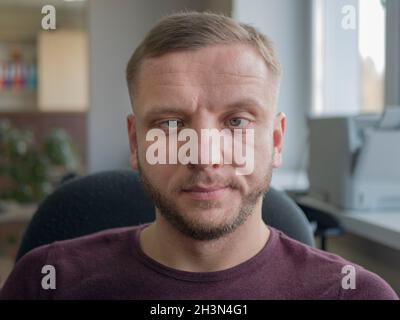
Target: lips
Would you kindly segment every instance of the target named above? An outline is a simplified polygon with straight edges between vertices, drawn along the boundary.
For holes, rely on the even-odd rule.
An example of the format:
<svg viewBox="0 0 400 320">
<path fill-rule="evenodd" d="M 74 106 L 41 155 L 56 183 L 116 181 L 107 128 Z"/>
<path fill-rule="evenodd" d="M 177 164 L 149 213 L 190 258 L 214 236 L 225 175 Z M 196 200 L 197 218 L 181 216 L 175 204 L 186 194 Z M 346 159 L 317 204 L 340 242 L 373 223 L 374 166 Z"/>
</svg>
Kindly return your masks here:
<svg viewBox="0 0 400 320">
<path fill-rule="evenodd" d="M 195 186 L 188 188 L 182 190 L 185 192 L 211 192 L 226 188 L 225 186 L 208 186 L 210 187 L 204 186 Z"/>
<path fill-rule="evenodd" d="M 183 193 L 187 195 L 191 198 L 197 200 L 213 200 L 221 198 L 224 195 L 230 190 L 230 188 L 225 186 L 194 186 L 192 187 L 183 189 Z"/>
</svg>

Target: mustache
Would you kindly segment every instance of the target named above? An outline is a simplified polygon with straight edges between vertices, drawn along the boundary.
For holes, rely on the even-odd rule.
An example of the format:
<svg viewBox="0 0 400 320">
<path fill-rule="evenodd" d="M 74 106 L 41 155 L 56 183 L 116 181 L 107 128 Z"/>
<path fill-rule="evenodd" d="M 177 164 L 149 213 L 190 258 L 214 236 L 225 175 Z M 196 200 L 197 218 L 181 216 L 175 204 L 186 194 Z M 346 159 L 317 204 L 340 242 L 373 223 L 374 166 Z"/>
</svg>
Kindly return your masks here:
<svg viewBox="0 0 400 320">
<path fill-rule="evenodd" d="M 181 184 L 180 189 L 181 190 L 185 189 L 189 189 L 196 186 L 197 185 L 201 184 L 208 185 L 217 185 L 227 187 L 234 189 L 240 189 L 240 185 L 235 179 L 223 177 L 214 173 L 211 177 L 209 174 L 201 173 L 196 173 L 194 174 L 193 174 L 185 180 L 185 182 Z"/>
</svg>

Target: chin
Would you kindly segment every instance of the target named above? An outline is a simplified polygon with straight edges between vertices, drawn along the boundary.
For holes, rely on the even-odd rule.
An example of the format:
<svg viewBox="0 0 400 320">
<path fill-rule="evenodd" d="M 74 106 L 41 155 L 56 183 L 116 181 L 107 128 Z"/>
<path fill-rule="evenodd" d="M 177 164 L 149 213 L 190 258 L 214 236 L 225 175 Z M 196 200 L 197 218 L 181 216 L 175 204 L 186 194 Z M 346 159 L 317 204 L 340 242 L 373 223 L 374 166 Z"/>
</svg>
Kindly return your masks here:
<svg viewBox="0 0 400 320">
<path fill-rule="evenodd" d="M 185 216 L 184 218 L 187 222 L 198 225 L 201 225 L 207 227 L 217 227 L 225 224 L 230 222 L 230 221 L 234 220 L 234 217 L 229 215 L 232 213 L 232 210 L 226 210 L 218 208 L 213 208 L 209 209 L 197 209 L 185 211 L 189 213 L 191 217 Z"/>
</svg>

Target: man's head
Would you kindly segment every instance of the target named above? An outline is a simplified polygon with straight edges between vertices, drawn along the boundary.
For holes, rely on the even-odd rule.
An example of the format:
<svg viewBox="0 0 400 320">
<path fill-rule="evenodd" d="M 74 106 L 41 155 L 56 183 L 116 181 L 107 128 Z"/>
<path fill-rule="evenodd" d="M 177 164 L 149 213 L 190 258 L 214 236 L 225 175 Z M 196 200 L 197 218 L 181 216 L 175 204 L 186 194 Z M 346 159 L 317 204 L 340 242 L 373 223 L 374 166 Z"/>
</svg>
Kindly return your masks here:
<svg viewBox="0 0 400 320">
<path fill-rule="evenodd" d="M 250 26 L 237 23 L 228 17 L 207 13 L 187 12 L 167 16 L 154 27 L 133 54 L 127 66 L 127 79 L 134 115 L 128 116 L 128 129 L 130 142 L 132 167 L 138 170 L 144 186 L 155 202 L 158 219 L 163 219 L 187 236 L 201 240 L 215 239 L 232 232 L 256 211 L 261 215 L 262 196 L 267 192 L 273 168 L 280 166 L 285 118 L 282 114 L 276 115 L 276 103 L 281 73 L 281 69 L 269 40 Z M 150 144 L 145 135 L 152 129 L 159 129 L 165 132 L 168 145 L 164 151 L 167 155 L 173 151 L 169 147 L 173 137 L 168 135 L 170 126 L 177 126 L 177 131 L 188 128 L 193 130 L 200 136 L 201 129 L 236 130 L 234 129 L 252 130 L 255 138 L 250 142 L 244 138 L 239 141 L 254 152 L 254 171 L 247 175 L 237 175 L 235 169 L 241 165 L 234 161 L 230 164 L 191 162 L 187 164 L 150 164 L 145 157 Z M 206 141 L 199 138 L 198 144 L 200 150 Z M 221 148 L 221 160 L 226 156 L 226 150 Z M 185 142 L 177 141 L 178 148 Z"/>
</svg>

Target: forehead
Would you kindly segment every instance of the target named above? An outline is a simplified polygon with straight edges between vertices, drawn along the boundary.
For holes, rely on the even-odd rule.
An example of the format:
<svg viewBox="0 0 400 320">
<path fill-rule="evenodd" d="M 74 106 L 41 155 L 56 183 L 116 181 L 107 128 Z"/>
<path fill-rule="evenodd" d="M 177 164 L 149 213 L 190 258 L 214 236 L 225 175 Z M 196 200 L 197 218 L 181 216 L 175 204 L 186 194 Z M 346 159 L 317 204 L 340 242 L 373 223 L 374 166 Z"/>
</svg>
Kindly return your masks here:
<svg viewBox="0 0 400 320">
<path fill-rule="evenodd" d="M 151 100 L 164 99 L 180 99 L 197 97 L 212 100 L 220 99 L 234 95 L 247 93 L 253 95 L 266 96 L 273 78 L 262 57 L 255 49 L 248 45 L 238 44 L 217 45 L 195 50 L 172 52 L 159 57 L 146 59 L 141 66 L 138 81 L 136 104 L 138 106 L 146 104 Z"/>
</svg>

